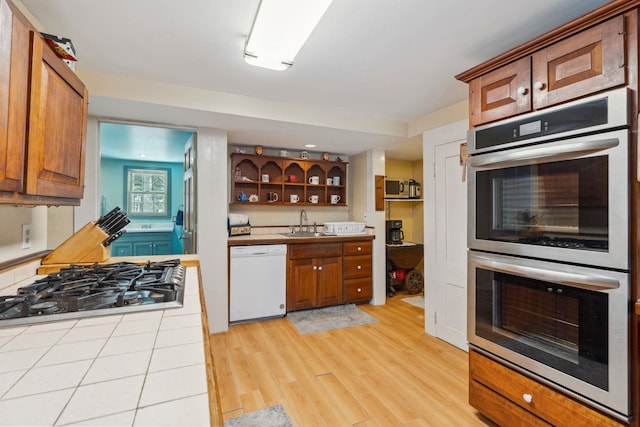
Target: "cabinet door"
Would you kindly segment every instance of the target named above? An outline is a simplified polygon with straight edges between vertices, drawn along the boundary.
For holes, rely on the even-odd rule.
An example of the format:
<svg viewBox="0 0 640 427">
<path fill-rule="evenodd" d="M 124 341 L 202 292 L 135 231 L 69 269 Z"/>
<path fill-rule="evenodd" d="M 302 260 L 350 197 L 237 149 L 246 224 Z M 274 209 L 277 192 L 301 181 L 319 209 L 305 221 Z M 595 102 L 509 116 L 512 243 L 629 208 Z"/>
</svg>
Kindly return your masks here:
<svg viewBox="0 0 640 427">
<path fill-rule="evenodd" d="M 150 241 L 144 241 L 140 242 L 132 242 L 133 250 L 133 256 L 147 256 L 154 255 L 154 243 Z"/>
<path fill-rule="evenodd" d="M 617 86 L 625 84 L 624 23 L 624 16 L 619 16 L 597 26 L 579 33 L 565 40 L 561 41 L 533 54 L 533 103 L 534 109 L 539 109 Z"/>
<path fill-rule="evenodd" d="M 28 154 L 25 193 L 32 195 L 49 196 L 63 198 L 82 198 L 84 189 L 85 136 L 88 94 L 84 85 L 62 60 L 47 46 L 40 35 L 31 31 L 32 55 L 32 69 L 30 99 L 30 111 L 28 127 Z"/>
<path fill-rule="evenodd" d="M 24 162 L 26 139 L 29 63 L 29 37 L 30 31 L 29 24 L 19 12 L 14 13 L 13 6 L 5 0 L 0 0 L 0 191 L 23 192 Z"/>
<path fill-rule="evenodd" d="M 328 306 L 342 303 L 343 299 L 342 273 L 341 258 L 336 257 L 334 258 L 324 258 L 315 260 L 315 265 L 317 268 L 317 306 Z"/>
<path fill-rule="evenodd" d="M 113 243 L 111 246 L 111 256 L 132 256 L 133 252 L 132 243 Z"/>
<path fill-rule="evenodd" d="M 315 307 L 317 302 L 317 267 L 314 263 L 314 259 L 297 259 L 289 261 L 287 287 L 287 311 L 293 311 Z"/>
<path fill-rule="evenodd" d="M 469 103 L 470 125 L 474 126 L 531 111 L 531 98 L 530 94 L 531 76 L 531 57 L 526 57 L 498 69 L 483 75 L 469 82 Z"/>
<path fill-rule="evenodd" d="M 171 242 L 169 241 L 159 241 L 153 243 L 153 247 L 154 255 L 163 255 L 170 254 L 172 253 Z"/>
</svg>

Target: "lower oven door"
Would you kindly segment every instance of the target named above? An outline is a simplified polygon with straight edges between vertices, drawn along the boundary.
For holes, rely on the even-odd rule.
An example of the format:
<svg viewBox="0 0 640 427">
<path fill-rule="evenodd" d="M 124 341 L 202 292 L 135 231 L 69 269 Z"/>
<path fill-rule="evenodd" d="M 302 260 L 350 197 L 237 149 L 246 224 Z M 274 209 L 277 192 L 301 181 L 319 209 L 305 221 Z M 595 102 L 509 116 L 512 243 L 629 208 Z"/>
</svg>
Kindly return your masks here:
<svg viewBox="0 0 640 427">
<path fill-rule="evenodd" d="M 628 349 L 628 274 L 624 273 L 471 251 L 469 255 L 468 337 L 470 344 L 508 362 L 522 371 L 533 374 L 544 383 L 567 392 L 577 398 L 587 400 L 615 416 L 625 418 L 629 416 Z"/>
</svg>

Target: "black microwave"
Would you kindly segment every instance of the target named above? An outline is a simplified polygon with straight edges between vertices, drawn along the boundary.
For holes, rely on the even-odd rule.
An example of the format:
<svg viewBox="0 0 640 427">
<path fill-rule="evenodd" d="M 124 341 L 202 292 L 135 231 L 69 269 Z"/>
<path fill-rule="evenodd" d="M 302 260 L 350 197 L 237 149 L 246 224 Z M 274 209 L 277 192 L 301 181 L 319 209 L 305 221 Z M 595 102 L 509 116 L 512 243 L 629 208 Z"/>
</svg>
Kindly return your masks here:
<svg viewBox="0 0 640 427">
<path fill-rule="evenodd" d="M 385 198 L 409 198 L 409 179 L 385 179 Z"/>
</svg>

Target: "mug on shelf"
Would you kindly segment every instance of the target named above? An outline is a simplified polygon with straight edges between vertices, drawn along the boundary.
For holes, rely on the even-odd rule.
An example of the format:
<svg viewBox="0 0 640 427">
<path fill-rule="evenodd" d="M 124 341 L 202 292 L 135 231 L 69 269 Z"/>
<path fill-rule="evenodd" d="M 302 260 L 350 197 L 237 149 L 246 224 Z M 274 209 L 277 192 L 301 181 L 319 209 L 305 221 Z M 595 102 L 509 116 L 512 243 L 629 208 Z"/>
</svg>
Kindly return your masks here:
<svg viewBox="0 0 640 427">
<path fill-rule="evenodd" d="M 331 194 L 330 199 L 331 204 L 336 204 L 340 202 L 341 198 L 341 196 L 339 195 L 332 195 Z"/>
<path fill-rule="evenodd" d="M 288 178 L 288 182 L 292 183 L 296 183 L 298 181 L 298 177 L 295 175 L 289 175 Z"/>
<path fill-rule="evenodd" d="M 248 201 L 248 197 L 246 193 L 244 192 L 240 192 L 242 193 L 237 194 L 237 200 L 241 202 L 245 202 Z"/>
<path fill-rule="evenodd" d="M 331 178 L 327 178 L 326 183 L 328 185 L 333 185 L 333 179 Z"/>
<path fill-rule="evenodd" d="M 318 203 L 319 199 L 319 196 L 317 195 L 313 195 L 309 197 L 309 202 L 312 203 Z"/>
<path fill-rule="evenodd" d="M 267 194 L 267 198 L 268 202 L 274 202 L 278 201 L 278 193 L 274 192 L 268 192 Z"/>
<path fill-rule="evenodd" d="M 298 195 L 292 194 L 290 196 L 290 203 L 297 203 L 300 199 Z"/>
<path fill-rule="evenodd" d="M 270 180 L 270 178 L 268 174 L 262 174 L 261 179 L 262 182 L 269 182 Z"/>
<path fill-rule="evenodd" d="M 340 177 L 338 176 L 334 176 L 332 182 L 333 180 L 333 185 L 340 185 Z"/>
<path fill-rule="evenodd" d="M 308 182 L 310 183 L 308 184 L 318 185 L 319 183 L 319 176 L 310 176 Z"/>
</svg>

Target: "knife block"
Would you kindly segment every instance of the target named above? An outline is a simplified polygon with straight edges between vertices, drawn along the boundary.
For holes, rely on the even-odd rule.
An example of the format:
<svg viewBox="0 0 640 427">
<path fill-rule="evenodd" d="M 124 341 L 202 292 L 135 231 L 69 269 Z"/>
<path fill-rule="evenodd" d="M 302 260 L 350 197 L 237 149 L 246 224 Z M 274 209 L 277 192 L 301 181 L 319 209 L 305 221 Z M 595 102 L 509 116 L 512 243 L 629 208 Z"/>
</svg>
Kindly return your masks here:
<svg viewBox="0 0 640 427">
<path fill-rule="evenodd" d="M 110 247 L 104 247 L 101 243 L 109 237 L 106 233 L 92 222 L 89 222 L 45 257 L 41 263 L 46 264 L 90 263 L 106 261 L 110 256 Z"/>
</svg>

